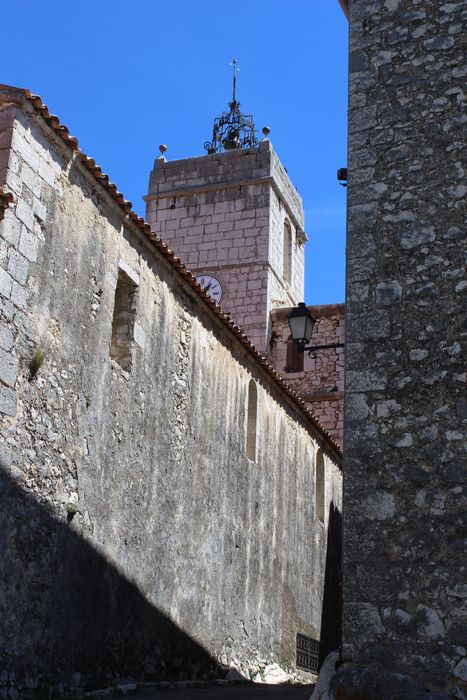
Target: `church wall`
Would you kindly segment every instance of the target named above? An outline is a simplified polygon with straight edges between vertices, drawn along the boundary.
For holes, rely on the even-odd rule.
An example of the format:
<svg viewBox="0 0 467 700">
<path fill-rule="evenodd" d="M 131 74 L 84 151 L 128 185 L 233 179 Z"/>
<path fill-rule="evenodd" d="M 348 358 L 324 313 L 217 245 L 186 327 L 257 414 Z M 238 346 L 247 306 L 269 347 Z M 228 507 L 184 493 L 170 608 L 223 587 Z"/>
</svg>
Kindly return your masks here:
<svg viewBox="0 0 467 700">
<path fill-rule="evenodd" d="M 6 183 L 16 198 L 0 225 L 2 252 L 0 274 L 2 373 L 0 377 L 0 410 L 3 415 L 0 441 L 2 586 L 2 688 L 37 689 L 40 678 L 56 687 L 108 684 L 116 674 L 152 679 L 167 675 L 185 677 L 234 662 L 245 669 L 269 660 L 294 664 L 296 632 L 319 637 L 326 545 L 326 525 L 316 519 L 314 462 L 319 445 L 325 453 L 327 513 L 332 504 L 341 508 L 341 474 L 335 449 L 227 327 L 130 220 L 83 165 L 23 100 L 20 107 L 0 108 L 1 138 L 9 128 Z M 248 387 L 252 378 L 256 382 L 258 397 L 256 462 L 246 458 Z M 131 291 L 127 322 L 112 323 L 117 280 L 123 280 Z M 124 370 L 109 354 L 114 338 L 129 345 L 112 355 L 120 361 L 127 350 L 130 362 Z M 120 288 L 119 313 L 125 311 L 125 288 Z"/>
<path fill-rule="evenodd" d="M 402 0 L 352 0 L 350 7 L 350 56 L 346 345 L 344 549 L 345 591 L 344 637 L 354 658 L 380 661 L 387 668 L 407 672 L 430 685 L 446 689 L 460 699 L 467 680 L 465 622 L 465 556 L 461 549 L 461 528 L 465 515 L 461 484 L 465 475 L 466 397 L 465 298 L 465 175 L 461 155 L 465 156 L 465 2 L 410 2 Z"/>
<path fill-rule="evenodd" d="M 271 271 L 269 289 L 269 308 L 272 309 L 285 306 L 290 307 L 303 300 L 304 296 L 304 244 L 299 237 L 299 228 L 290 215 L 289 209 L 285 206 L 282 198 L 277 192 L 273 190 L 270 201 L 270 226 L 272 234 L 269 242 L 270 250 L 269 257 L 271 264 Z M 283 267 L 284 251 L 284 228 L 285 222 L 289 222 L 291 234 L 291 245 L 290 249 L 291 261 L 291 277 L 290 282 L 285 280 Z"/>
<path fill-rule="evenodd" d="M 288 175 L 277 154 L 272 150 L 271 155 L 271 170 L 274 181 L 277 185 L 271 197 L 270 226 L 271 226 L 270 253 L 271 266 L 274 273 L 271 277 L 270 304 L 271 309 L 281 306 L 290 306 L 304 300 L 304 244 L 307 239 L 304 233 L 304 215 L 301 197 L 293 186 Z M 284 285 L 283 272 L 283 263 L 284 225 L 285 221 L 289 222 L 292 234 L 292 271 L 290 283 Z"/>
</svg>

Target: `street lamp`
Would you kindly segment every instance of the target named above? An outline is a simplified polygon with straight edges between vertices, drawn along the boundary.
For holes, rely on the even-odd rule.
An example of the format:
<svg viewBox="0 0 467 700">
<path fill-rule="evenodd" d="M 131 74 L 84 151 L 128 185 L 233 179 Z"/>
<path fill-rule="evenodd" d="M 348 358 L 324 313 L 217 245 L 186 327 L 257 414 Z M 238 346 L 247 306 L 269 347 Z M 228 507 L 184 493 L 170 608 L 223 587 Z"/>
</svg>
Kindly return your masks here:
<svg viewBox="0 0 467 700">
<path fill-rule="evenodd" d="M 297 344 L 297 348 L 301 353 L 306 351 L 310 354 L 314 351 L 333 348 L 344 347 L 344 343 L 338 343 L 312 346 L 308 346 L 316 319 L 310 313 L 305 303 L 301 301 L 292 311 L 288 318 L 292 340 Z"/>
<path fill-rule="evenodd" d="M 302 353 L 310 340 L 315 322 L 304 302 L 300 302 L 297 307 L 294 308 L 288 318 L 292 339 L 292 340 L 298 344 L 298 348 Z"/>
</svg>

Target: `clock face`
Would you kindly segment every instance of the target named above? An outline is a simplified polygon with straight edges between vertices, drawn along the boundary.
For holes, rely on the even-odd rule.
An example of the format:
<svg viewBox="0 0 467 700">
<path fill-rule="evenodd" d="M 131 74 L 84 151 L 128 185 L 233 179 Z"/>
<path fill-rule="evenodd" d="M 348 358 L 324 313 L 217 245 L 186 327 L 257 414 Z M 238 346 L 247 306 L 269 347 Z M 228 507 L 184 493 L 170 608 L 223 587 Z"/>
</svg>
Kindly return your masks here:
<svg viewBox="0 0 467 700">
<path fill-rule="evenodd" d="M 203 274 L 196 277 L 197 281 L 204 290 L 206 292 L 207 292 L 216 303 L 220 303 L 222 296 L 223 292 L 222 287 L 218 279 L 208 274 Z"/>
</svg>

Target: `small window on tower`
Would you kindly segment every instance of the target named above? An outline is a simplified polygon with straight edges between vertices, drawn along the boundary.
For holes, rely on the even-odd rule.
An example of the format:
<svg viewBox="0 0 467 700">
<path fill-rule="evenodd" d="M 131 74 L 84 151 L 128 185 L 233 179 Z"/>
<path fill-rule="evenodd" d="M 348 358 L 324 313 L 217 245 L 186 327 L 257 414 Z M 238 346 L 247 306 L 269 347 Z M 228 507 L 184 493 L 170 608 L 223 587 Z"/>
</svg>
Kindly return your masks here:
<svg viewBox="0 0 467 700">
<path fill-rule="evenodd" d="M 283 249 L 283 276 L 286 282 L 291 283 L 292 254 L 292 232 L 290 222 L 286 219 L 284 222 Z"/>
<path fill-rule="evenodd" d="M 137 285 L 121 270 L 119 269 L 115 297 L 112 324 L 112 332 L 110 348 L 110 357 L 122 367 L 126 371 L 130 369 L 131 363 L 131 352 L 133 332 L 136 308 L 136 297 Z"/>
<path fill-rule="evenodd" d="M 256 383 L 252 378 L 249 383 L 248 396 L 247 423 L 246 448 L 246 455 L 251 461 L 256 461 L 257 439 L 257 388 Z"/>
<path fill-rule="evenodd" d="M 290 335 L 287 341 L 286 352 L 286 365 L 285 369 L 286 373 L 290 373 L 303 372 L 304 368 L 304 353 L 299 351 L 298 344 L 292 340 L 292 336 Z"/>
</svg>

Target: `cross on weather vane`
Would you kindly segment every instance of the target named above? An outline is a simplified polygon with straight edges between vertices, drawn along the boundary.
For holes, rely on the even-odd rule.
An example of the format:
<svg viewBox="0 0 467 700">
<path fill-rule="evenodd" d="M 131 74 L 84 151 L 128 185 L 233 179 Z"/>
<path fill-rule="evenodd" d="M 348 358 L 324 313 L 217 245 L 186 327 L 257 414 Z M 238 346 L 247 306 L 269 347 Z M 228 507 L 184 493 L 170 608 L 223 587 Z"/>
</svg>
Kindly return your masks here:
<svg viewBox="0 0 467 700">
<path fill-rule="evenodd" d="M 255 129 L 252 115 L 246 115 L 240 112 L 240 104 L 236 99 L 236 92 L 237 74 L 239 70 L 237 59 L 233 58 L 229 65 L 233 68 L 233 96 L 232 100 L 229 104 L 230 112 L 222 112 L 222 116 L 215 119 L 213 133 L 212 142 L 206 141 L 203 147 L 211 154 L 218 152 L 252 148 L 258 145 L 258 141 L 255 137 Z"/>
</svg>

